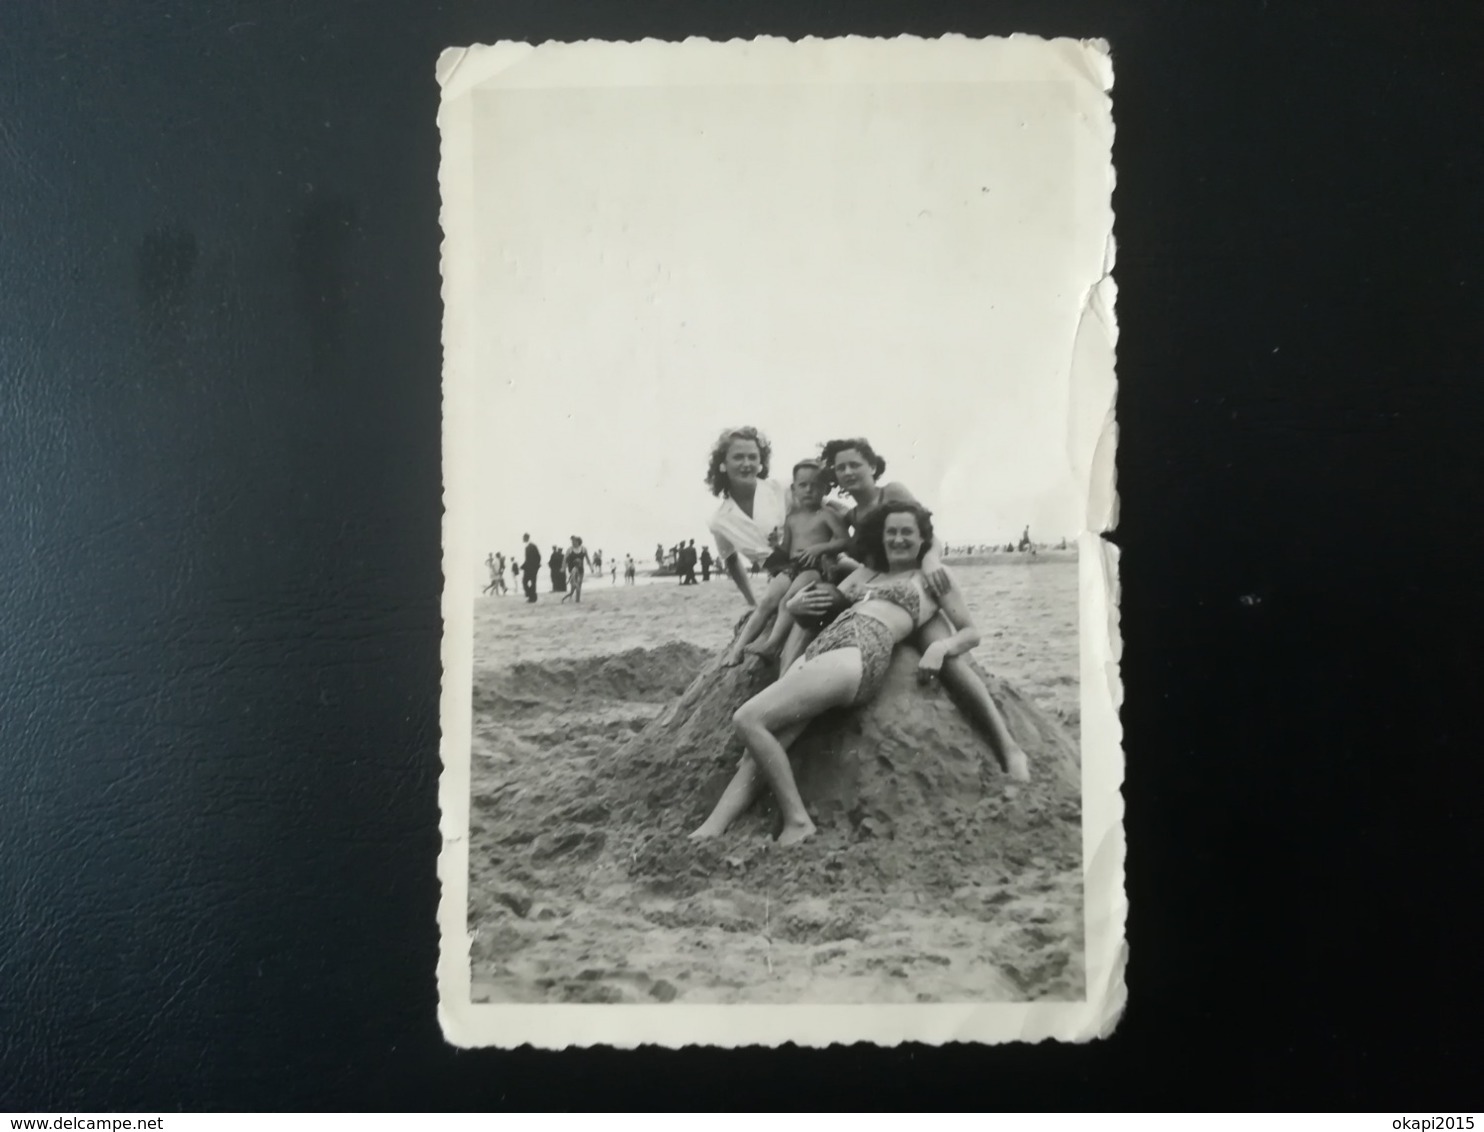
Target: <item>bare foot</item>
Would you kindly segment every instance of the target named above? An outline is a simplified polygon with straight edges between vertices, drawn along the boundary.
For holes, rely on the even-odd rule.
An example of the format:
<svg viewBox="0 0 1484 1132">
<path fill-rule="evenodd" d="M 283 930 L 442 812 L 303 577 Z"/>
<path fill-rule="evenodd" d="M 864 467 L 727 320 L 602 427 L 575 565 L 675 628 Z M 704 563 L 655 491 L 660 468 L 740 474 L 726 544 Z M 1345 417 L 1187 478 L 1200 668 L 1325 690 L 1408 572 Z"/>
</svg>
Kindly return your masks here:
<svg viewBox="0 0 1484 1132">
<path fill-rule="evenodd" d="M 791 846 L 802 842 L 806 840 L 817 832 L 816 827 L 812 821 L 806 818 L 804 823 L 800 824 L 786 823 L 777 839 L 777 844 L 781 846 Z"/>
<path fill-rule="evenodd" d="M 1012 780 L 1019 782 L 1026 782 L 1030 781 L 1030 775 L 1027 756 L 1018 746 L 1012 746 L 1006 753 L 1006 772 Z"/>
<path fill-rule="evenodd" d="M 688 840 L 699 841 L 712 839 L 721 835 L 725 830 L 721 828 L 714 828 L 709 820 L 696 830 L 688 835 Z"/>
<path fill-rule="evenodd" d="M 737 647 L 733 647 L 727 653 L 723 661 L 723 666 L 728 667 L 733 667 L 737 665 L 741 662 L 744 649 Z"/>
<path fill-rule="evenodd" d="M 782 645 L 774 645 L 769 642 L 762 642 L 755 642 L 746 646 L 743 651 L 752 656 L 765 660 L 776 660 Z"/>
</svg>

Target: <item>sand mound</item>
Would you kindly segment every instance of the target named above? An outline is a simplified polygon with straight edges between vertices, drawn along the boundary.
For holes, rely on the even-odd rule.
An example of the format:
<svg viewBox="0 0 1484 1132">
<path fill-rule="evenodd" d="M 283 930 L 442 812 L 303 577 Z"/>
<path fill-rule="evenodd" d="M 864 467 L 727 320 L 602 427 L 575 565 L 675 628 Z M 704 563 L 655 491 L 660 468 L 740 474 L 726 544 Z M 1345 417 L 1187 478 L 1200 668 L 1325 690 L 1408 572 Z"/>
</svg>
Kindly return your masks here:
<svg viewBox="0 0 1484 1132">
<path fill-rule="evenodd" d="M 945 692 L 922 688 L 917 681 L 918 651 L 899 647 L 877 699 L 860 709 L 832 713 L 815 721 L 789 752 L 798 786 L 817 823 L 848 827 L 855 835 L 882 838 L 942 836 L 945 831 L 966 831 L 1005 790 L 1007 782 L 987 741 L 978 735 Z M 1075 825 L 1079 821 L 1077 751 L 1056 721 L 1043 714 L 1002 681 L 985 678 L 1015 737 L 1028 753 L 1033 769 L 1033 782 L 1015 791 Z"/>
<path fill-rule="evenodd" d="M 985 679 L 1031 762 L 1032 782 L 1015 785 L 945 692 L 916 684 L 917 653 L 901 649 L 880 696 L 870 706 L 823 715 L 797 742 L 792 753 L 797 780 L 821 832 L 803 846 L 781 850 L 770 838 L 778 816 L 765 798 L 724 837 L 700 844 L 685 838 L 706 816 L 743 754 L 730 724 L 734 709 L 776 677 L 766 666 L 723 667 L 720 652 L 673 643 L 611 656 L 478 668 L 475 685 L 469 915 L 473 971 L 482 1001 L 938 1001 L 1077 997 L 1082 994 L 1081 845 L 1076 744 L 1053 715 L 1018 691 L 992 676 Z"/>
<path fill-rule="evenodd" d="M 520 663 L 505 668 L 476 674 L 472 701 L 475 713 L 499 713 L 544 712 L 573 702 L 580 697 L 582 701 L 651 702 L 668 700 L 682 693 L 711 655 L 705 650 L 683 642 L 672 642 L 653 649 L 636 648 L 613 656 Z"/>
<path fill-rule="evenodd" d="M 980 672 L 1032 766 L 1032 782 L 1015 785 L 1004 776 L 987 740 L 978 734 L 944 691 L 920 687 L 915 677 L 919 654 L 906 645 L 898 650 L 880 694 L 867 706 L 821 715 L 796 742 L 790 754 L 801 795 L 830 843 L 904 842 L 930 855 L 946 845 L 953 860 L 988 855 L 1011 863 L 1054 855 L 1073 868 L 1080 858 L 1080 774 L 1077 747 L 1060 723 L 1002 680 Z M 609 798 L 616 817 L 655 829 L 655 835 L 633 856 L 631 872 L 656 877 L 688 869 L 712 873 L 718 863 L 681 836 L 704 819 L 735 770 L 743 749 L 731 730 L 731 713 L 776 675 L 764 666 L 723 667 L 718 656 L 706 665 L 678 700 L 636 733 L 613 757 L 614 782 Z M 879 855 L 872 870 L 888 880 L 920 866 L 899 850 Z M 767 798 L 739 823 L 741 834 L 775 828 L 778 816 Z M 721 859 L 740 869 L 746 866 L 722 848 Z"/>
</svg>

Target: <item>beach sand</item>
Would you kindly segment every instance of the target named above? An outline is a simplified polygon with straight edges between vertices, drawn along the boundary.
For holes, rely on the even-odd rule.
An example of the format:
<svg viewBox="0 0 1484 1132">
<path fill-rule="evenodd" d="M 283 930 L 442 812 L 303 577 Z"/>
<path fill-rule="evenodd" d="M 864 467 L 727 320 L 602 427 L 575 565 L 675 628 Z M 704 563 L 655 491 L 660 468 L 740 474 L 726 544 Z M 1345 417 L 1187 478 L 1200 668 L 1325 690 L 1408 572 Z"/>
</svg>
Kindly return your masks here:
<svg viewBox="0 0 1484 1132">
<path fill-rule="evenodd" d="M 1016 1001 L 1083 997 L 1080 817 L 1074 775 L 1032 761 L 1033 782 L 1019 787 L 1000 773 L 987 744 L 972 736 L 959 743 L 957 710 L 942 701 L 912 708 L 938 734 L 951 734 L 970 762 L 967 793 L 948 776 L 916 773 L 917 823 L 893 829 L 888 814 L 821 824 L 821 835 L 792 850 L 772 845 L 765 805 L 725 837 L 699 846 L 683 837 L 705 814 L 731 760 L 718 738 L 709 783 L 688 764 L 667 765 L 664 750 L 639 750 L 666 723 L 665 712 L 726 645 L 744 605 L 729 581 L 682 587 L 672 580 L 631 587 L 590 581 L 581 607 L 544 592 L 534 607 L 518 597 L 476 597 L 469 910 L 473 997 L 476 1002 L 707 1002 L 792 1003 Z M 1078 734 L 1077 569 L 1073 554 L 954 568 L 984 638 L 974 658 L 1009 683 L 1072 751 Z"/>
</svg>

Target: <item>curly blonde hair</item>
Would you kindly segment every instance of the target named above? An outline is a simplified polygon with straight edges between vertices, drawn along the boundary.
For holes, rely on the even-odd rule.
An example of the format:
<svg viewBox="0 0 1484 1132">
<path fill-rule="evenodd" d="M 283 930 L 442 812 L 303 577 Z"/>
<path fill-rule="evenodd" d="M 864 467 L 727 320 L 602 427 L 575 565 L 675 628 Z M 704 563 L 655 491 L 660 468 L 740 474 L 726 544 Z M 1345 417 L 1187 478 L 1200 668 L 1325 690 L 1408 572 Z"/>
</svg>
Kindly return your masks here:
<svg viewBox="0 0 1484 1132">
<path fill-rule="evenodd" d="M 724 430 L 719 436 L 712 448 L 705 481 L 712 494 L 719 497 L 726 493 L 729 485 L 725 467 L 725 460 L 728 449 L 734 441 L 743 440 L 754 442 L 759 450 L 761 463 L 758 478 L 767 479 L 769 474 L 772 445 L 764 434 L 752 425 Z"/>
</svg>

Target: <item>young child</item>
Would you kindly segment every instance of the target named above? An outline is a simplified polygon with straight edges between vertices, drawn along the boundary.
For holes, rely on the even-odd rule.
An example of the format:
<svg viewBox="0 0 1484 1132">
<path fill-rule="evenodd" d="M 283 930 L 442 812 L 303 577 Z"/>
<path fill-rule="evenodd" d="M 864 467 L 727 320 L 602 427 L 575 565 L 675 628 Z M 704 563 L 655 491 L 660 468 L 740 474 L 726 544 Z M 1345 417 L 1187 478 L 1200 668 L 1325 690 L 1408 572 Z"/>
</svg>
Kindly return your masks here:
<svg viewBox="0 0 1484 1132">
<path fill-rule="evenodd" d="M 796 591 L 820 580 L 822 572 L 831 569 L 835 556 L 851 544 L 845 522 L 832 510 L 822 506 L 822 495 L 815 481 L 821 466 L 814 460 L 802 460 L 794 466 L 792 488 L 793 505 L 786 518 L 781 543 L 765 563 L 771 577 L 768 588 L 728 654 L 725 664 L 734 665 L 740 662 L 744 653 L 771 659 L 779 654 L 795 621 L 782 605 Z M 768 619 L 777 611 L 773 630 L 766 641 L 756 641 Z"/>
</svg>

